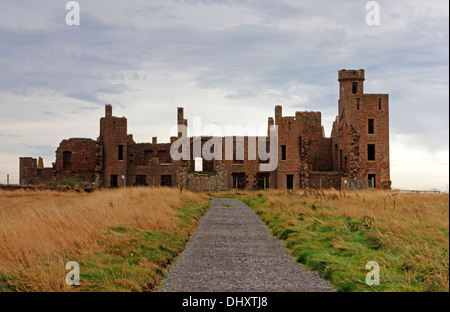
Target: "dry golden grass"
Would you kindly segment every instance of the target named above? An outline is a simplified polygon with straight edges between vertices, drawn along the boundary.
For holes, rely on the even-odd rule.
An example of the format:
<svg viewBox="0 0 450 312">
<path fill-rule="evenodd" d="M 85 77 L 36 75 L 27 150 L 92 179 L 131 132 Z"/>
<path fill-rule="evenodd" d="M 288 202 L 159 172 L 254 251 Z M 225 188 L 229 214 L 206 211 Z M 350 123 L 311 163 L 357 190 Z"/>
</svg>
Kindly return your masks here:
<svg viewBox="0 0 450 312">
<path fill-rule="evenodd" d="M 0 273 L 5 275 L 12 274 L 23 277 L 27 281 L 28 289 L 65 291 L 68 287 L 60 277 L 65 270 L 65 263 L 74 259 L 68 258 L 92 253 L 99 249 L 98 242 L 102 240 L 108 228 L 116 226 L 127 226 L 148 231 L 157 230 L 176 230 L 177 221 L 176 217 L 177 211 L 186 201 L 208 202 L 205 196 L 188 192 L 180 193 L 178 189 L 166 188 L 129 188 L 125 189 L 95 191 L 91 194 L 65 193 L 49 191 L 0 191 Z"/>
<path fill-rule="evenodd" d="M 387 252 L 393 258 L 382 265 L 398 268 L 394 271 L 400 275 L 391 278 L 385 275 L 385 283 L 392 282 L 392 290 L 449 290 L 449 194 L 401 193 L 386 191 L 363 191 L 343 192 L 332 190 L 318 191 L 314 189 L 296 192 L 270 191 L 262 193 L 266 199 L 263 204 L 258 204 L 259 198 L 255 193 L 242 192 L 242 198 L 253 195 L 254 208 L 262 210 L 267 220 L 274 220 L 275 227 L 279 227 L 280 231 L 288 228 L 296 231 L 300 228 L 305 229 L 314 229 L 308 234 L 304 232 L 293 235 L 292 240 L 297 239 L 302 245 L 302 250 L 306 250 L 310 240 L 312 249 L 319 242 L 324 244 L 324 255 L 328 246 L 339 246 L 346 250 L 353 250 L 354 242 L 349 242 L 345 226 L 355 226 L 355 234 L 361 235 L 369 245 L 368 253 Z M 399 276 L 408 281 L 403 284 L 397 282 Z M 277 214 L 284 223 L 277 224 Z M 313 238 L 321 237 L 315 244 Z M 421 279 L 419 287 L 416 279 Z M 360 254 L 360 251 L 354 250 L 355 254 Z M 291 244 L 296 245 L 294 240 Z"/>
</svg>

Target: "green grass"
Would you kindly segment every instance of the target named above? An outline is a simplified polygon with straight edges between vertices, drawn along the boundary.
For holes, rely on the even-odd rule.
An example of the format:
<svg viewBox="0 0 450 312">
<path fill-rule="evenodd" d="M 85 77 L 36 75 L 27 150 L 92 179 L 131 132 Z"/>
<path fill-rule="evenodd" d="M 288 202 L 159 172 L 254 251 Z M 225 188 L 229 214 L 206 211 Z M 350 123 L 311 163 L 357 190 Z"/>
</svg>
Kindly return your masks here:
<svg viewBox="0 0 450 312">
<path fill-rule="evenodd" d="M 76 187 L 82 184 L 95 182 L 93 181 L 96 179 L 87 177 L 81 176 L 80 176 L 73 178 L 69 179 L 59 180 L 52 181 L 48 183 L 49 186 L 58 187 L 65 186 Z"/>
<path fill-rule="evenodd" d="M 201 216 L 208 210 L 209 204 L 193 202 L 186 202 L 183 208 L 178 209 L 177 219 L 178 223 L 175 229 L 168 231 L 146 231 L 132 227 L 120 226 L 109 227 L 106 231 L 105 238 L 98 243 L 97 252 L 76 258 L 80 266 L 80 286 L 72 286 L 72 291 L 91 292 L 129 292 L 152 291 L 156 289 L 164 278 L 168 267 L 173 261 L 184 249 Z M 28 282 L 26 277 L 15 274 L 6 275 L 0 272 L 0 292 L 36 291 L 35 287 Z M 67 258 L 71 258 L 69 254 Z"/>
<path fill-rule="evenodd" d="M 119 291 L 153 291 L 165 277 L 167 268 L 179 254 L 183 251 L 192 231 L 193 226 L 195 226 L 200 218 L 210 206 L 189 201 L 183 208 L 179 210 L 178 217 L 179 222 L 176 231 L 145 231 L 133 228 L 118 226 L 108 228 L 106 240 L 99 243 L 102 251 L 85 257 L 80 263 L 80 277 L 81 285 L 74 290 L 83 291 L 112 292 Z"/>
<path fill-rule="evenodd" d="M 333 212 L 333 208 L 324 204 L 317 204 L 317 198 L 305 196 L 305 200 L 300 197 L 294 204 L 307 212 L 295 213 L 296 209 L 273 209 L 265 195 L 259 194 L 243 195 L 239 198 L 256 212 L 269 228 L 274 236 L 284 241 L 285 246 L 289 249 L 298 262 L 303 264 L 309 269 L 317 272 L 331 283 L 336 291 L 344 292 L 379 291 L 448 291 L 448 286 L 442 285 L 442 281 L 432 276 L 442 276 L 441 270 L 437 275 L 430 274 L 439 270 L 435 263 L 426 264 L 426 258 L 420 262 L 413 257 L 420 258 L 413 252 L 423 246 L 414 246 L 406 252 L 395 246 L 391 246 L 379 238 L 379 233 L 387 230 L 376 225 L 384 224 L 385 220 L 381 219 L 375 220 L 369 217 L 343 216 Z M 435 253 L 436 248 L 440 248 L 443 261 L 448 261 L 448 247 L 418 232 L 403 236 L 406 245 L 413 241 L 412 236 L 421 236 L 420 240 L 426 244 L 429 253 Z M 380 285 L 368 286 L 365 282 L 366 275 L 369 271 L 364 268 L 368 261 L 375 261 L 379 263 L 381 281 Z M 270 195 L 274 196 L 293 196 L 291 195 Z M 393 233 L 384 233 L 391 236 Z M 448 228 L 446 234 L 448 241 Z M 446 276 L 448 284 L 448 271 Z"/>
</svg>

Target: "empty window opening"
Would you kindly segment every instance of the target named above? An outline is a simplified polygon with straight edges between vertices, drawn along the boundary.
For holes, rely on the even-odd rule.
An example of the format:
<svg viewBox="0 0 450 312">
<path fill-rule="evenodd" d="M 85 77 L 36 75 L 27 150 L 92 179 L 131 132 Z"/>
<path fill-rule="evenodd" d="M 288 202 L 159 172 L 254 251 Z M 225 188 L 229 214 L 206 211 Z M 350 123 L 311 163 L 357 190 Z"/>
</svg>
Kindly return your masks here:
<svg viewBox="0 0 450 312">
<path fill-rule="evenodd" d="M 368 119 L 368 134 L 374 134 L 374 119 Z"/>
<path fill-rule="evenodd" d="M 119 145 L 118 148 L 118 160 L 123 160 L 123 153 L 124 147 L 123 145 Z"/>
<path fill-rule="evenodd" d="M 256 182 L 255 187 L 257 189 L 261 190 L 268 189 L 269 187 L 269 181 L 270 173 L 257 173 L 255 177 Z"/>
<path fill-rule="evenodd" d="M 375 161 L 375 144 L 368 144 L 368 161 Z"/>
<path fill-rule="evenodd" d="M 148 185 L 146 180 L 146 175 L 136 175 L 135 180 L 135 185 L 140 186 L 146 186 Z"/>
<path fill-rule="evenodd" d="M 196 172 L 200 172 L 203 171 L 203 159 L 200 157 L 196 157 L 194 161 L 195 161 L 195 170 Z"/>
<path fill-rule="evenodd" d="M 116 175 L 111 175 L 110 178 L 110 186 L 111 188 L 115 188 L 118 187 L 118 176 Z"/>
<path fill-rule="evenodd" d="M 357 98 L 357 110 L 360 110 L 360 100 L 361 99 Z"/>
<path fill-rule="evenodd" d="M 288 175 L 286 176 L 287 178 L 287 188 L 288 190 L 292 190 L 294 187 L 294 175 Z"/>
<path fill-rule="evenodd" d="M 206 172 L 210 172 L 214 171 L 214 160 L 211 160 L 209 161 L 205 159 L 202 159 L 202 170 Z"/>
<path fill-rule="evenodd" d="M 378 98 L 378 110 L 381 110 L 381 98 Z"/>
<path fill-rule="evenodd" d="M 159 150 L 158 153 L 158 158 L 160 163 L 171 163 L 171 158 L 170 153 L 169 153 L 165 150 Z"/>
<path fill-rule="evenodd" d="M 358 85 L 358 84 L 359 83 L 356 82 L 352 83 L 352 93 L 355 94 L 357 93 Z"/>
<path fill-rule="evenodd" d="M 334 153 L 335 157 L 334 162 L 335 166 L 335 170 L 337 169 L 338 157 L 338 146 L 339 145 L 335 144 L 335 148 Z"/>
<path fill-rule="evenodd" d="M 232 173 L 233 179 L 233 188 L 238 189 L 245 189 L 246 187 L 246 178 L 245 173 Z"/>
<path fill-rule="evenodd" d="M 162 175 L 161 178 L 161 186 L 166 186 L 171 187 L 172 185 L 172 175 Z"/>
<path fill-rule="evenodd" d="M 148 150 L 144 151 L 144 157 L 142 165 L 148 165 L 151 160 L 153 156 L 153 150 Z"/>
<path fill-rule="evenodd" d="M 63 170 L 71 170 L 72 168 L 71 157 L 72 159 L 72 152 L 68 151 L 64 151 L 66 152 L 63 152 Z"/>
<path fill-rule="evenodd" d="M 369 187 L 375 188 L 376 186 L 376 175 L 374 174 L 369 174 L 368 177 L 368 181 Z"/>
<path fill-rule="evenodd" d="M 342 149 L 340 149 L 339 154 L 340 152 L 339 159 L 339 170 L 342 170 L 343 165 L 342 164 L 343 159 L 342 155 L 343 155 Z"/>
<path fill-rule="evenodd" d="M 281 160 L 286 160 L 286 145 L 282 145 L 281 148 Z"/>
</svg>

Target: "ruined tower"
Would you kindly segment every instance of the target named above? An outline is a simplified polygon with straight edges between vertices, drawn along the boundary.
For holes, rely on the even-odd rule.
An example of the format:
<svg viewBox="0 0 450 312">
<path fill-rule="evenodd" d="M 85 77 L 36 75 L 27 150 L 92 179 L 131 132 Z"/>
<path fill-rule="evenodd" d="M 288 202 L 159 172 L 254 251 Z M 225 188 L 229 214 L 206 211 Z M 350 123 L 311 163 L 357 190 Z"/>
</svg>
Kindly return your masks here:
<svg viewBox="0 0 450 312">
<path fill-rule="evenodd" d="M 388 94 L 364 94 L 364 87 L 365 73 L 364 70 L 339 70 L 338 77 L 340 89 L 339 107 L 338 116 L 334 124 L 332 133 L 333 145 L 332 152 L 334 169 L 342 171 L 344 175 L 352 179 L 363 179 L 375 183 L 374 187 L 379 187 L 384 180 L 390 179 L 389 164 L 389 99 Z"/>
<path fill-rule="evenodd" d="M 100 118 L 100 134 L 99 141 L 103 141 L 103 184 L 107 187 L 121 187 L 127 185 L 127 158 L 128 153 L 127 148 L 127 119 L 124 117 L 116 117 L 112 116 L 112 106 L 108 104 L 105 107 L 105 117 Z"/>
</svg>

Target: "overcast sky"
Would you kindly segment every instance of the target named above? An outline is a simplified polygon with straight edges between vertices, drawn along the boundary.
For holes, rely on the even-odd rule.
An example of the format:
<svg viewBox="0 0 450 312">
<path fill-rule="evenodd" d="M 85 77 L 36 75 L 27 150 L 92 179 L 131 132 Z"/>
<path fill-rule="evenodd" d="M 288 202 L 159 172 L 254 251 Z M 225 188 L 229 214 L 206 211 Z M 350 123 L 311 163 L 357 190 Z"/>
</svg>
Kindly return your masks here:
<svg viewBox="0 0 450 312">
<path fill-rule="evenodd" d="M 154 135 L 161 142 L 168 142 L 170 130 L 176 122 L 176 107 L 184 106 L 186 118 L 202 117 L 202 125 L 267 125 L 267 116 L 273 116 L 275 105 L 283 105 L 283 115 L 292 115 L 301 110 L 321 111 L 326 137 L 330 136 L 332 122 L 337 114 L 338 87 L 337 74 L 340 69 L 366 69 L 365 93 L 390 93 L 390 121 L 391 177 L 394 188 L 449 190 L 449 9 L 447 0 L 422 1 L 380 1 L 380 26 L 366 25 L 367 1 L 283 0 L 223 0 L 129 1 L 80 0 L 80 26 L 67 26 L 66 21 L 66 0 L 0 0 L 0 183 L 6 183 L 6 174 L 10 174 L 12 183 L 18 183 L 19 156 L 43 156 L 46 167 L 55 160 L 55 151 L 62 139 L 76 137 L 97 138 L 99 134 L 99 118 L 104 115 L 104 103 L 112 103 L 114 115 L 128 117 L 128 133 L 133 134 L 136 142 L 149 142 Z"/>
</svg>

